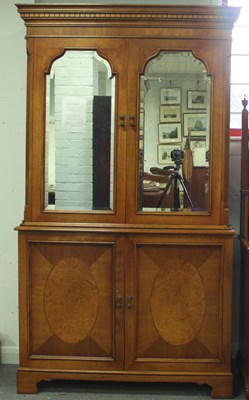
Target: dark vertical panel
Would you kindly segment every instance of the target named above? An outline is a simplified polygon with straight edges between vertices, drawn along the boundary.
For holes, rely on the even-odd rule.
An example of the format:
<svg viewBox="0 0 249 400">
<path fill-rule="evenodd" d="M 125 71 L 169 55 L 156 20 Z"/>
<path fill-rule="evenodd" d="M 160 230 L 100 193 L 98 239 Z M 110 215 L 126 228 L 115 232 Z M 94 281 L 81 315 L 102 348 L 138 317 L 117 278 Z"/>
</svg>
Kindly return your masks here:
<svg viewBox="0 0 249 400">
<path fill-rule="evenodd" d="M 111 96 L 95 96 L 93 102 L 93 209 L 110 209 L 110 158 L 111 136 Z"/>
</svg>

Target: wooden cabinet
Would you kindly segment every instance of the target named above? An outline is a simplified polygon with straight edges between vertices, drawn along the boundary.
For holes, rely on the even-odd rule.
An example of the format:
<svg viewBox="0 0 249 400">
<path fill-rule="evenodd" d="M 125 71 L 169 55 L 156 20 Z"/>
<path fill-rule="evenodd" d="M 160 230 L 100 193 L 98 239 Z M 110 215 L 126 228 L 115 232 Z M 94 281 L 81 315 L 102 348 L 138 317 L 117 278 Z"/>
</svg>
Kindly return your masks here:
<svg viewBox="0 0 249 400">
<path fill-rule="evenodd" d="M 17 377 L 18 393 L 36 393 L 38 381 L 56 379 L 186 382 L 206 383 L 213 387 L 213 397 L 232 397 L 231 346 L 231 302 L 233 230 L 227 223 L 228 113 L 231 31 L 239 9 L 222 7 L 39 5 L 21 4 L 18 10 L 27 27 L 28 79 L 26 198 L 24 221 L 19 227 L 20 361 Z M 194 167 L 187 180 L 182 171 L 187 139 L 191 144 L 191 163 Z M 159 193 L 158 202 L 145 203 L 145 192 Z M 154 178 L 148 182 L 151 172 Z"/>
<path fill-rule="evenodd" d="M 249 204 L 248 200 L 249 190 L 249 182 L 248 167 L 249 163 L 248 140 L 248 111 L 247 109 L 248 101 L 245 97 L 242 101 L 243 108 L 241 115 L 241 129 L 242 133 L 241 148 L 241 185 L 240 222 L 240 234 L 241 256 L 241 319 L 239 358 L 239 363 L 243 378 L 245 395 L 248 400 L 249 396 L 249 346 L 248 339 L 249 329 L 248 318 L 249 302 L 248 289 L 249 271 L 248 267 L 249 263 L 249 232 L 248 228 Z"/>
</svg>

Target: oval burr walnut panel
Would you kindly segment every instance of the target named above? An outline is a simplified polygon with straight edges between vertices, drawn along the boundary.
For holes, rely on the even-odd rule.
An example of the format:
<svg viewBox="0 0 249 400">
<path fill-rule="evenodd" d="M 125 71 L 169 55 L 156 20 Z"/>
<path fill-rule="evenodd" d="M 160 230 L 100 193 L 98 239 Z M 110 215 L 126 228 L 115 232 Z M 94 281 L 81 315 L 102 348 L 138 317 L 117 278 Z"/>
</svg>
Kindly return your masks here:
<svg viewBox="0 0 249 400">
<path fill-rule="evenodd" d="M 168 245 L 157 245 L 153 243 L 143 244 L 137 240 L 134 246 L 134 250 L 138 266 L 137 273 L 137 290 L 139 294 L 136 304 L 136 319 L 138 340 L 136 344 L 135 357 L 131 362 L 135 361 L 138 367 L 143 360 L 157 360 L 181 359 L 208 360 L 216 362 L 220 359 L 220 345 L 222 335 L 219 322 L 221 313 L 222 299 L 220 295 L 220 283 L 223 272 L 221 261 L 223 254 L 223 245 L 197 244 L 180 245 L 172 243 Z"/>
<path fill-rule="evenodd" d="M 167 342 L 172 345 L 184 345 L 192 341 L 197 335 L 202 325 L 204 318 L 206 306 L 206 302 L 205 289 L 200 275 L 195 267 L 191 263 L 185 262 L 181 264 L 175 265 L 171 264 L 160 270 L 154 282 L 151 298 L 151 307 L 152 317 L 156 328 L 161 337 Z"/>
<path fill-rule="evenodd" d="M 94 325 L 98 311 L 98 288 L 91 270 L 85 265 L 83 261 L 77 258 L 67 258 L 57 263 L 50 273 L 46 283 L 44 299 L 46 317 L 51 330 L 58 338 L 67 343 L 79 343 L 88 335 Z"/>
<path fill-rule="evenodd" d="M 30 354 L 46 356 L 50 355 L 55 356 L 107 358 L 113 359 L 113 298 L 114 282 L 112 278 L 114 262 L 114 251 L 115 247 L 114 243 L 90 242 L 85 243 L 55 242 L 51 243 L 41 242 L 30 243 L 31 260 L 32 264 L 30 279 L 30 287 L 32 302 L 31 313 Z"/>
</svg>

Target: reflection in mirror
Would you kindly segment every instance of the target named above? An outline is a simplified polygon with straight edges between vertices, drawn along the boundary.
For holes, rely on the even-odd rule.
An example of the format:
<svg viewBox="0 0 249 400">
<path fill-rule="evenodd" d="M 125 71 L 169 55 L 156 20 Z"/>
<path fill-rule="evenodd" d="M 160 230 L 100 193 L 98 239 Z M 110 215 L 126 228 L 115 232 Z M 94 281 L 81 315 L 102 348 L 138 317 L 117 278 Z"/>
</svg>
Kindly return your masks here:
<svg viewBox="0 0 249 400">
<path fill-rule="evenodd" d="M 139 203 L 138 207 L 140 211 L 179 212 L 208 211 L 209 187 L 209 152 L 210 130 L 210 101 L 211 79 L 207 74 L 206 66 L 190 52 L 172 52 L 162 51 L 154 58 L 150 60 L 146 66 L 144 74 L 140 77 L 140 118 L 139 141 Z"/>
<path fill-rule="evenodd" d="M 45 209 L 50 210 L 77 210 L 81 211 L 102 210 L 113 210 L 114 131 L 115 79 L 112 75 L 109 63 L 98 55 L 96 51 L 66 51 L 64 55 L 53 62 L 50 73 L 46 78 L 46 146 L 45 169 Z"/>
</svg>

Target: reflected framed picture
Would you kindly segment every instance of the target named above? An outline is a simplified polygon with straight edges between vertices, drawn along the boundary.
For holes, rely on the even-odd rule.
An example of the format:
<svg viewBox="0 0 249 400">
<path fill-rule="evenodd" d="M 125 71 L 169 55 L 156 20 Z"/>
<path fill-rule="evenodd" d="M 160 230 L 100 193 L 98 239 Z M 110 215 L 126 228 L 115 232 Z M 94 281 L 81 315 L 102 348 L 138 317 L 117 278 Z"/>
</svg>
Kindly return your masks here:
<svg viewBox="0 0 249 400">
<path fill-rule="evenodd" d="M 206 140 L 200 140 L 199 138 L 195 138 L 190 141 L 190 146 L 192 153 L 194 167 L 205 167 L 207 164 L 206 154 L 207 152 L 207 145 Z"/>
<path fill-rule="evenodd" d="M 181 89 L 179 88 L 161 88 L 160 94 L 161 104 L 181 104 Z"/>
<path fill-rule="evenodd" d="M 205 91 L 197 91 L 199 90 L 192 91 L 192 90 L 187 92 L 187 105 L 188 109 L 206 109 L 207 105 L 207 92 Z"/>
<path fill-rule="evenodd" d="M 140 136 L 144 130 L 144 126 L 145 112 L 144 108 L 140 108 L 140 120 L 139 122 Z"/>
<path fill-rule="evenodd" d="M 192 137 L 197 136 L 203 136 L 205 137 L 207 133 L 207 114 L 197 113 L 187 113 L 185 114 L 184 115 L 184 136 L 188 136 Z"/>
<path fill-rule="evenodd" d="M 159 143 L 177 143 L 181 142 L 182 138 L 182 133 L 181 124 L 179 123 L 169 123 L 165 124 L 160 124 L 158 125 Z"/>
<path fill-rule="evenodd" d="M 160 108 L 160 121 L 161 123 L 166 122 L 164 123 L 176 122 L 180 122 L 181 120 L 181 106 L 175 105 L 161 105 Z"/>
<path fill-rule="evenodd" d="M 171 156 L 171 152 L 176 149 L 181 149 L 181 145 L 175 145 L 159 144 L 158 147 L 158 164 L 165 165 L 170 165 L 174 164 L 174 161 L 172 161 Z"/>
</svg>

